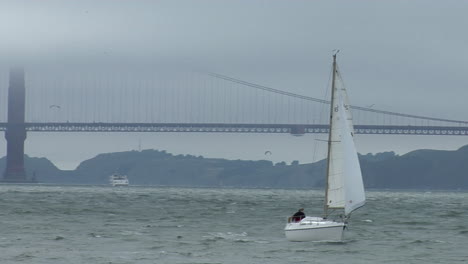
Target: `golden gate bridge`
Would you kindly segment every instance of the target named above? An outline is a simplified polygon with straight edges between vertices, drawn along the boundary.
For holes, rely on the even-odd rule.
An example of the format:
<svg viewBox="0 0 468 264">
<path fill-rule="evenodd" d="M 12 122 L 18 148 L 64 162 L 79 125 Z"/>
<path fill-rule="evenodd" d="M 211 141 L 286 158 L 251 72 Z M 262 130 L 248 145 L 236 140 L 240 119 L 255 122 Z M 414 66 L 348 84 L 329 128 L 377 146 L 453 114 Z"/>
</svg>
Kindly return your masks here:
<svg viewBox="0 0 468 264">
<path fill-rule="evenodd" d="M 140 76 L 122 76 L 100 77 L 95 75 L 64 75 L 48 78 L 40 73 L 36 74 L 32 73 L 26 77 L 23 68 L 11 69 L 8 78 L 0 78 L 0 101 L 5 107 L 0 113 L 0 130 L 5 132 L 7 143 L 7 164 L 3 180 L 9 182 L 23 182 L 27 181 L 24 169 L 24 144 L 27 132 L 110 132 L 223 133 L 287 133 L 299 136 L 308 133 L 328 133 L 327 116 L 329 107 L 324 107 L 329 101 L 257 84 L 220 74 L 207 72 L 201 73 L 153 75 L 149 78 Z M 381 110 L 370 107 L 351 106 L 355 121 L 355 134 L 440 135 L 460 136 L 468 135 L 468 121 L 447 119 Z"/>
</svg>

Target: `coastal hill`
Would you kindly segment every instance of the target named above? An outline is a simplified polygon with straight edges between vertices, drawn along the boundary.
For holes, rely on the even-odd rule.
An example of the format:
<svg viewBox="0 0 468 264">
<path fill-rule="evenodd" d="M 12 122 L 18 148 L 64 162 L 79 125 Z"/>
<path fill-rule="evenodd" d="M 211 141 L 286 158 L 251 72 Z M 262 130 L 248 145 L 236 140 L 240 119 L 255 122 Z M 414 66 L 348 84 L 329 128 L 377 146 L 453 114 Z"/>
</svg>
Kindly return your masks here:
<svg viewBox="0 0 468 264">
<path fill-rule="evenodd" d="M 309 164 L 301 164 L 294 162 L 289 165 L 283 162 L 274 164 L 270 161 L 263 160 L 258 161 L 214 159 L 190 155 L 173 155 L 165 151 L 149 150 L 101 154 L 91 159 L 82 162 L 75 170 L 69 171 L 60 170 L 45 158 L 37 158 L 25 156 L 25 164 L 28 175 L 36 178 L 38 182 L 60 184 L 107 184 L 109 176 L 113 173 L 127 174 L 132 185 L 198 186 L 211 187 L 243 187 L 290 188 L 319 188 L 324 186 L 325 160 Z M 393 152 L 359 155 L 361 165 L 366 188 L 391 189 L 425 189 L 429 190 L 446 189 L 468 189 L 468 145 L 454 151 L 428 150 L 418 150 L 402 155 L 397 155 Z M 0 171 L 4 171 L 5 163 L 4 157 L 0 161 Z"/>
</svg>

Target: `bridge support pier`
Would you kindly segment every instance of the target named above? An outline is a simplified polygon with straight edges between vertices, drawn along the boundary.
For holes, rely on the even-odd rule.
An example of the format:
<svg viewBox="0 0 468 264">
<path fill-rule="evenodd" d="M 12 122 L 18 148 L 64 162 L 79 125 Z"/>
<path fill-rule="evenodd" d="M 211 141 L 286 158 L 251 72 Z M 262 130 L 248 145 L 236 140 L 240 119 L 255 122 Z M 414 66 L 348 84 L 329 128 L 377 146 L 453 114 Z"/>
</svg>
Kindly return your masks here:
<svg viewBox="0 0 468 264">
<path fill-rule="evenodd" d="M 5 137 L 7 141 L 7 145 L 6 166 L 3 176 L 3 182 L 14 182 L 18 183 L 25 182 L 31 182 L 27 177 L 24 165 L 24 142 L 26 138 L 25 119 L 25 87 L 24 70 L 20 68 L 15 68 L 10 70 L 10 80 L 8 94 L 8 122 L 5 134 Z"/>
</svg>

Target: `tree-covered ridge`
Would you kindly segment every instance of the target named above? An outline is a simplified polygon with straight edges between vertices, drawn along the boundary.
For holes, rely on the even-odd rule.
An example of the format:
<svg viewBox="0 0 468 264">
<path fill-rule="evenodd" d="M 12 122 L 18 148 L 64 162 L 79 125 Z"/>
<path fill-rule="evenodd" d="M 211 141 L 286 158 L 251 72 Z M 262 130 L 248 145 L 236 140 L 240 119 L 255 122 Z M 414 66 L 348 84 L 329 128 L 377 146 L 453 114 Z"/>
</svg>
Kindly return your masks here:
<svg viewBox="0 0 468 264">
<path fill-rule="evenodd" d="M 213 187 L 257 187 L 280 188 L 320 188 L 324 186 L 325 160 L 310 164 L 301 164 L 294 162 L 289 165 L 283 162 L 274 164 L 270 161 L 263 160 L 257 161 L 215 159 L 189 155 L 174 155 L 165 151 L 149 150 L 100 154 L 91 159 L 84 161 L 74 171 L 62 171 L 55 167 L 51 162 L 44 158 L 25 157 L 26 169 L 30 178 L 34 175 L 39 182 L 63 184 L 107 184 L 109 176 L 113 173 L 126 174 L 132 185 L 204 186 Z M 454 151 L 428 150 L 418 150 L 400 156 L 393 152 L 359 155 L 361 165 L 366 188 L 395 189 L 468 189 L 468 145 Z M 5 158 L 1 158 L 0 163 L 0 170 L 4 172 Z"/>
</svg>

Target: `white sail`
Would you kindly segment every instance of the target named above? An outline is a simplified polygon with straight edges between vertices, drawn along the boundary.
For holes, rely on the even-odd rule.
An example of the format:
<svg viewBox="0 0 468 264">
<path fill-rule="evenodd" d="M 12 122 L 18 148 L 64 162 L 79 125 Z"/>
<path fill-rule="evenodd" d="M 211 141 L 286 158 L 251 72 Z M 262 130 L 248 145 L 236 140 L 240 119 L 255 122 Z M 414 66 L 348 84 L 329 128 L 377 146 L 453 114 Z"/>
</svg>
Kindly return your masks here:
<svg viewBox="0 0 468 264">
<path fill-rule="evenodd" d="M 339 111 L 341 116 L 342 124 L 341 142 L 342 146 L 343 162 L 344 195 L 345 205 L 344 207 L 345 215 L 349 215 L 351 212 L 365 204 L 365 196 L 362 175 L 357 153 L 354 142 L 352 131 L 350 131 L 348 118 L 345 115 L 345 105 L 341 103 L 340 107 L 343 111 Z"/>
<path fill-rule="evenodd" d="M 344 107 L 344 112 L 346 117 L 348 121 L 347 124 L 351 132 L 354 133 L 353 121 L 352 114 L 350 110 L 349 98 L 348 97 L 347 91 L 345 87 L 340 73 L 338 69 L 338 65 L 337 68 L 335 84 L 338 90 L 339 105 L 341 103 Z"/>
<path fill-rule="evenodd" d="M 337 69 L 335 69 L 335 80 L 332 84 L 332 104 L 330 116 L 330 125 L 328 165 L 327 184 L 326 199 L 327 197 L 326 205 L 328 209 L 343 209 L 345 205 L 344 190 L 343 165 L 343 158 L 341 142 L 341 127 L 340 116 L 338 112 L 340 108 L 339 105 L 342 89 L 342 83 L 339 79 L 339 74 Z"/>
<path fill-rule="evenodd" d="M 352 121 L 352 115 L 349 106 L 347 93 L 338 70 L 335 73 L 336 77 L 333 86 L 334 91 L 332 101 L 333 104 L 331 116 L 330 136 L 331 144 L 330 142 L 329 166 L 327 178 L 328 183 L 327 196 L 327 208 L 332 209 L 345 209 L 345 215 L 346 215 L 365 204 L 365 198 L 361 172 L 356 150 L 354 145 L 353 136 L 354 131 Z"/>
</svg>

